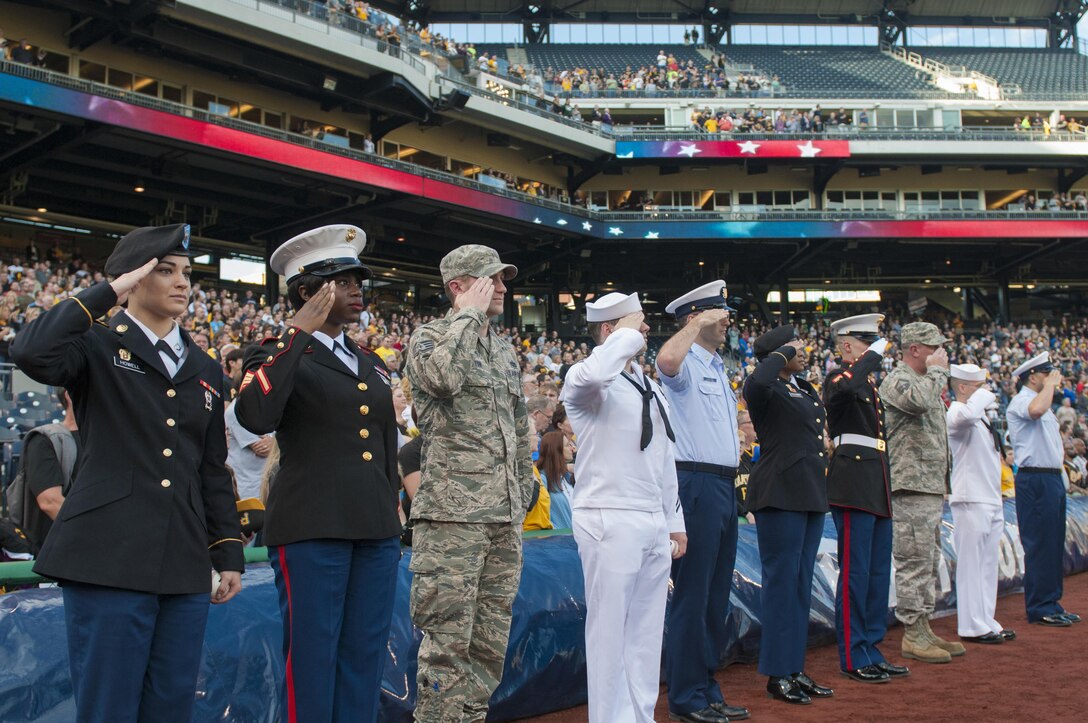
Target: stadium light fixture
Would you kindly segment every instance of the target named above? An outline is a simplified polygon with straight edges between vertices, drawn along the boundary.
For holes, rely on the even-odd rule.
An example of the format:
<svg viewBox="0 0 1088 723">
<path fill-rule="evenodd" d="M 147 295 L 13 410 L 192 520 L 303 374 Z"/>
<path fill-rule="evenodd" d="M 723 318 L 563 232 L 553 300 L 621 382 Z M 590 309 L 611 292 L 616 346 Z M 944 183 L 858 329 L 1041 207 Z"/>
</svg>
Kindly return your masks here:
<svg viewBox="0 0 1088 723">
<path fill-rule="evenodd" d="M 36 209 L 38 213 L 45 213 L 49 210 L 48 209 L 44 207 L 40 207 Z"/>
<path fill-rule="evenodd" d="M 338 84 L 338 80 L 334 77 L 329 75 L 325 75 L 323 81 L 323 89 L 330 92 L 335 92 Z"/>
<path fill-rule="evenodd" d="M 137 178 L 134 183 L 133 190 L 136 193 L 144 193 L 146 189 L 142 178 Z"/>
</svg>

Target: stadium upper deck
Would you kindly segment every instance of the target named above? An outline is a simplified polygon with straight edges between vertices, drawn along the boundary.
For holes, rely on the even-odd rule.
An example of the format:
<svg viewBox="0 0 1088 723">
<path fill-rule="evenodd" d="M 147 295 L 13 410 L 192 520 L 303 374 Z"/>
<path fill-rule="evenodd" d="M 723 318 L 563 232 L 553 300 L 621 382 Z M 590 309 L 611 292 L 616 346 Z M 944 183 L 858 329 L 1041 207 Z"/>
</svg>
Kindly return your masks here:
<svg viewBox="0 0 1088 723">
<path fill-rule="evenodd" d="M 209 241 L 228 241 L 257 251 L 308 225 L 331 220 L 360 222 L 377 242 L 379 265 L 393 282 L 427 278 L 440 251 L 467 239 L 491 243 L 516 257 L 529 288 L 548 289 L 557 273 L 583 286 L 602 285 L 613 273 L 649 286 L 691 276 L 693 259 L 704 259 L 707 272 L 742 268 L 753 283 L 903 284 L 925 286 L 927 278 L 980 287 L 1024 278 L 1076 284 L 1085 225 L 1074 201 L 1085 186 L 1084 146 L 1070 134 L 962 132 L 968 116 L 1007 127 L 1014 113 L 1062 114 L 1084 109 L 1071 104 L 950 100 L 946 102 L 850 103 L 850 114 L 871 113 L 872 126 L 842 125 L 834 135 L 711 137 L 665 145 L 681 137 L 664 126 L 690 127 L 690 99 L 609 99 L 622 123 L 657 113 L 657 139 L 636 133 L 618 149 L 615 132 L 519 105 L 483 75 L 457 76 L 424 49 L 381 47 L 374 36 L 277 3 L 182 1 L 139 19 L 91 16 L 71 19 L 72 3 L 59 1 L 1 16 L 10 35 L 32 37 L 57 57 L 58 73 L 33 75 L 5 65 L 4 124 L 14 132 L 0 146 L 7 163 L 0 175 L 8 217 L 82 218 L 134 225 L 186 215 Z M 998 210 L 1022 194 L 1048 198 L 1057 191 L 1074 199 L 1070 211 L 1011 214 Z M 756 98 L 714 100 L 714 105 L 776 108 L 775 100 Z M 82 31 L 101 22 L 110 31 L 96 40 Z M 496 174 L 515 180 L 495 188 Z M 894 248 L 896 268 L 885 265 Z"/>
</svg>

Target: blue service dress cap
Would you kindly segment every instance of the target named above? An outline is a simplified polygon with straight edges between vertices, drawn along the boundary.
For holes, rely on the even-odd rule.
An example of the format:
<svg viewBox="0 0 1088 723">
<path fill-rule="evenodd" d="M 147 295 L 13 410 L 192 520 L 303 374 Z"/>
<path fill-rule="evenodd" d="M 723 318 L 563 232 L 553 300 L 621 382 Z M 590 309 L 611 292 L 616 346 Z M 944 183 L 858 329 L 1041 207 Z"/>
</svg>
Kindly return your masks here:
<svg viewBox="0 0 1088 723">
<path fill-rule="evenodd" d="M 153 259 L 161 259 L 168 255 L 189 256 L 190 236 L 190 224 L 182 223 L 164 226 L 136 228 L 121 238 L 107 260 L 104 268 L 107 275 L 117 276 L 139 268 Z"/>
<path fill-rule="evenodd" d="M 666 313 L 674 314 L 677 319 L 681 319 L 689 314 L 706 309 L 717 308 L 733 311 L 734 309 L 728 305 L 727 300 L 728 295 L 726 282 L 722 280 L 715 280 L 699 287 L 679 297 L 668 304 L 665 309 Z"/>
</svg>

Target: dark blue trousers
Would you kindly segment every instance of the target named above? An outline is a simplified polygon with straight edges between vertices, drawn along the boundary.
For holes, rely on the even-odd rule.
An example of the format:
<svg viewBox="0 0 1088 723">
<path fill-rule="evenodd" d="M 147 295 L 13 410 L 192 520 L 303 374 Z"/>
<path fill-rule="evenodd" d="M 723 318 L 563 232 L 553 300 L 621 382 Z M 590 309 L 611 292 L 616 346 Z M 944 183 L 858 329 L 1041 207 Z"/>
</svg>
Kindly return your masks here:
<svg viewBox="0 0 1088 723">
<path fill-rule="evenodd" d="M 376 722 L 400 556 L 399 536 L 378 540 L 310 540 L 268 548 L 280 601 L 284 637 L 285 683 L 281 702 L 284 723 Z"/>
<path fill-rule="evenodd" d="M 76 720 L 80 723 L 190 723 L 210 601 L 210 572 L 208 593 L 182 595 L 160 595 L 78 583 L 65 583 L 62 588 L 67 632 L 70 669 L 76 704 Z"/>
<path fill-rule="evenodd" d="M 832 506 L 831 510 L 838 534 L 838 549 L 840 572 L 836 589 L 836 627 L 841 669 L 850 670 L 885 662 L 885 658 L 876 647 L 884 638 L 887 626 L 889 594 L 891 580 L 892 518 L 879 517 L 868 512 Z"/>
<path fill-rule="evenodd" d="M 737 542 L 737 514 L 733 478 L 708 473 L 679 471 L 679 492 L 688 538 L 687 553 L 672 566 L 673 594 L 668 616 L 665 649 L 665 667 L 669 708 L 672 712 L 684 714 L 704 709 L 711 703 L 723 702 L 722 694 L 714 677 L 724 645 Z"/>
<path fill-rule="evenodd" d="M 825 513 L 788 511 L 774 508 L 766 508 L 755 512 L 762 577 L 760 600 L 761 635 L 758 670 L 762 674 L 774 677 L 783 677 L 803 671 L 808 634 L 812 584 L 815 560 L 822 537 Z"/>
<path fill-rule="evenodd" d="M 1066 492 L 1060 474 L 1021 473 L 1015 477 L 1015 497 L 1019 534 L 1025 554 L 1024 591 L 1028 622 L 1034 622 L 1045 616 L 1064 612 L 1060 602 L 1063 592 L 1063 572 L 1066 520 Z"/>
</svg>

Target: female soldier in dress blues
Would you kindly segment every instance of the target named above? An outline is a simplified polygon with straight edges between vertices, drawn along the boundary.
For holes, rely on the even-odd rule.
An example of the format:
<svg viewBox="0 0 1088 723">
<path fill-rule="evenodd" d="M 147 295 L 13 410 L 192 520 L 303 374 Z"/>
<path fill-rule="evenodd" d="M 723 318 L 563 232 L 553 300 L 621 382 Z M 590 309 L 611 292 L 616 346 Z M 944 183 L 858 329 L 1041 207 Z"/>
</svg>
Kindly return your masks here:
<svg viewBox="0 0 1088 723">
<path fill-rule="evenodd" d="M 191 721 L 210 593 L 212 603 L 224 603 L 239 592 L 244 565 L 238 518 L 226 458 L 223 375 L 218 363 L 202 352 L 174 320 L 185 311 L 190 297 L 189 225 L 179 225 L 133 230 L 120 241 L 104 266 L 113 281 L 95 285 L 51 308 L 17 336 L 10 351 L 19 367 L 38 382 L 67 388 L 74 406 L 82 446 L 78 472 L 35 564 L 36 573 L 61 581 L 77 722 Z M 117 305 L 127 303 L 127 309 L 112 316 L 108 326 L 94 323 Z M 213 590 L 212 567 L 221 573 L 221 581 Z"/>
<path fill-rule="evenodd" d="M 270 259 L 271 270 L 288 277 L 288 295 L 296 313 L 281 337 L 266 340 L 256 353 L 247 353 L 246 373 L 235 409 L 240 423 L 258 435 L 276 431 L 281 466 L 270 487 L 264 530 L 279 595 L 284 628 L 285 683 L 284 720 L 309 723 L 376 721 L 400 555 L 398 510 L 397 431 L 388 371 L 377 355 L 359 348 L 345 335 L 342 327 L 358 320 L 364 307 L 361 286 L 371 273 L 357 258 L 365 246 L 365 232 L 352 226 L 327 226 L 302 234 L 283 244 Z"/>
<path fill-rule="evenodd" d="M 759 672 L 769 676 L 767 690 L 772 697 L 791 704 L 809 704 L 812 697 L 831 697 L 834 691 L 819 685 L 803 672 L 808 628 L 814 566 L 828 507 L 827 501 L 824 408 L 817 391 L 806 381 L 794 375 L 803 371 L 807 357 L 792 325 L 783 325 L 757 338 L 754 345 L 759 364 L 744 386 L 744 396 L 760 442 L 761 461 L 753 467 L 748 483 L 748 506 L 756 517 L 758 542 L 762 568 L 761 607 L 761 634 Z"/>
</svg>

